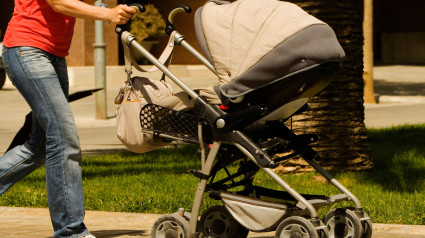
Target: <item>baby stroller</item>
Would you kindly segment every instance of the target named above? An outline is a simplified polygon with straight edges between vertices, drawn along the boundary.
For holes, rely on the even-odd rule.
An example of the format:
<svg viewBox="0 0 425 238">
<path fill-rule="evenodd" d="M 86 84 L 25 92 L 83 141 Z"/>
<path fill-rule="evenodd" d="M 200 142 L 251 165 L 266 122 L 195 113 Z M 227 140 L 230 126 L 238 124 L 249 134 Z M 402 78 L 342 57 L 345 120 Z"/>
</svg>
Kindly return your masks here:
<svg viewBox="0 0 425 238">
<path fill-rule="evenodd" d="M 189 171 L 196 177 L 200 179 L 190 214 L 182 208 L 174 214 L 161 216 L 153 225 L 151 237 L 247 237 L 248 232 L 275 231 L 275 237 L 372 237 L 372 224 L 357 198 L 318 164 L 319 156 L 309 145 L 318 140 L 316 134 L 296 135 L 283 123 L 292 116 L 308 109 L 307 103 L 332 81 L 344 57 L 344 52 L 339 44 L 333 31 L 328 25 L 306 13 L 294 4 L 275 0 L 240 0 L 233 2 L 214 0 L 208 2 L 195 12 L 195 25 L 199 43 L 205 56 L 195 50 L 174 27 L 173 20 L 178 13 L 192 11 L 188 6 L 178 5 L 170 14 L 167 21 L 166 32 L 173 37 L 175 44 L 182 46 L 219 77 L 220 84 L 208 89 L 190 89 L 163 64 L 143 47 L 120 25 L 116 30 L 121 36 L 125 45 L 141 53 L 182 89 L 189 101 L 183 110 L 175 110 L 172 103 L 147 104 L 140 111 L 141 132 L 150 134 L 165 141 L 175 140 L 200 145 L 202 169 Z M 280 163 L 296 156 L 300 156 L 343 193 L 330 196 L 300 194 L 273 171 Z M 261 169 L 285 190 L 283 192 L 254 185 L 253 178 Z M 337 203 L 343 201 L 352 201 L 354 208 L 339 208 L 328 212 L 323 221 L 319 219 L 317 210 L 323 206 Z M 222 201 L 223 206 L 213 206 L 200 215 L 200 208 L 205 192 L 210 198 Z M 236 162 L 240 164 L 236 171 L 227 168 Z M 178 96 L 173 96 L 177 101 L 184 97 Z"/>
</svg>

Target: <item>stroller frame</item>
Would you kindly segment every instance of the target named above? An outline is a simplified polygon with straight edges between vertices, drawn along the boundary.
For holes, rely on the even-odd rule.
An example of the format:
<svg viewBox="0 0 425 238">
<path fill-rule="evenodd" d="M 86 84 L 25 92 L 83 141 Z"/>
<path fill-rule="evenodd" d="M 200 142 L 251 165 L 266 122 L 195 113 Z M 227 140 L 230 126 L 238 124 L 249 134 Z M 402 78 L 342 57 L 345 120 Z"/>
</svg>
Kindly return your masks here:
<svg viewBox="0 0 425 238">
<path fill-rule="evenodd" d="M 329 237 L 329 230 L 319 218 L 317 210 L 322 206 L 344 201 L 350 201 L 354 203 L 354 212 L 362 226 L 361 233 L 371 232 L 371 223 L 370 219 L 364 211 L 358 198 L 339 182 L 333 176 L 317 163 L 320 159 L 318 155 L 308 144 L 317 141 L 317 135 L 296 135 L 287 127 L 280 123 L 279 131 L 287 141 L 283 144 L 295 151 L 294 153 L 276 160 L 271 159 L 268 153 L 241 130 L 233 128 L 237 123 L 244 123 L 244 118 L 254 115 L 261 116 L 266 114 L 265 108 L 253 106 L 248 110 L 233 114 L 224 112 L 216 105 L 212 105 L 187 86 L 153 55 L 135 40 L 134 36 L 128 33 L 123 26 L 117 26 L 116 31 L 120 35 L 125 35 L 125 43 L 139 52 L 192 98 L 195 102 L 192 112 L 198 119 L 197 125 L 198 129 L 198 143 L 200 147 L 202 166 L 201 170 L 191 170 L 190 172 L 200 180 L 197 186 L 191 213 L 186 212 L 181 208 L 178 213 L 172 215 L 172 222 L 176 222 L 181 227 L 179 233 L 182 232 L 190 237 L 202 237 L 198 219 L 204 194 L 208 192 L 212 198 L 230 197 L 237 200 L 239 195 L 234 195 L 220 191 L 221 185 L 244 173 L 248 173 L 253 170 L 247 169 L 234 176 L 230 175 L 221 181 L 208 184 L 208 180 L 213 180 L 217 171 L 226 166 L 226 162 L 214 164 L 221 149 L 227 146 L 232 146 L 238 150 L 251 161 L 248 165 L 261 169 L 287 192 L 272 192 L 280 196 L 286 193 L 295 201 L 295 205 L 287 205 L 288 213 L 282 219 L 294 215 L 307 217 L 320 237 Z M 295 155 L 300 155 L 306 162 L 323 176 L 331 184 L 343 193 L 329 197 L 301 195 L 279 176 L 273 169 L 277 166 L 277 162 L 284 160 Z M 183 47 L 214 73 L 217 75 L 213 65 L 200 53 L 191 46 L 185 39 L 183 35 L 176 31 L 173 23 L 174 17 L 179 13 L 192 11 L 188 6 L 179 5 L 169 14 L 166 30 L 167 34 L 174 33 L 174 43 Z M 210 128 L 215 136 L 209 151 L 206 147 L 203 134 L 205 126 Z M 188 141 L 182 138 L 159 131 L 142 130 L 146 133 L 151 133 L 157 136 L 170 139 Z M 276 224 L 262 231 L 275 230 L 278 224 Z M 257 203 L 252 199 L 251 203 Z M 370 237 L 369 234 L 362 237 Z M 270 203 L 265 205 L 274 206 Z M 138 7 L 143 9 L 143 5 Z"/>
</svg>

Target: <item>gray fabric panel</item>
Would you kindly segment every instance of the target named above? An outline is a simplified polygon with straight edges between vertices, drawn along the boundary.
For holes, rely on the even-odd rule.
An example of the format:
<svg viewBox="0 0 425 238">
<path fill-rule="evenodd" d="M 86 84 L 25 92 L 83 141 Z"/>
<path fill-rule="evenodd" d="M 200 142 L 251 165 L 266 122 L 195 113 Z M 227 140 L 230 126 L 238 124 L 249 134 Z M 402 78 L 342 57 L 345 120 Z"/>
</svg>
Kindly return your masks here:
<svg viewBox="0 0 425 238">
<path fill-rule="evenodd" d="M 289 76 L 309 69 L 327 62 L 341 62 L 345 56 L 344 52 L 338 41 L 334 32 L 328 25 L 320 24 L 310 26 L 298 32 L 280 44 L 274 49 L 267 54 L 245 73 L 234 79 L 231 83 L 224 85 L 220 88 L 221 93 L 227 97 L 235 97 L 243 95 L 249 92 L 277 81 L 282 80 Z"/>
<path fill-rule="evenodd" d="M 199 44 L 206 57 L 211 64 L 214 65 L 214 63 L 210 54 L 206 40 L 202 26 L 201 14 L 203 7 L 199 7 L 195 13 L 194 19 L 195 29 L 198 41 Z"/>
</svg>

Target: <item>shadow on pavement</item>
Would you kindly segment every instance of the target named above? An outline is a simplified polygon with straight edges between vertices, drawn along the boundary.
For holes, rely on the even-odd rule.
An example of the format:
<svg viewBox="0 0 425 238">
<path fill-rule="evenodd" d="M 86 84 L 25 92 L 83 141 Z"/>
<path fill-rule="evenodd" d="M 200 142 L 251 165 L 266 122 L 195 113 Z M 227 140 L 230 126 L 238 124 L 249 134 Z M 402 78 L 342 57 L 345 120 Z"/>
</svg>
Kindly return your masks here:
<svg viewBox="0 0 425 238">
<path fill-rule="evenodd" d="M 425 84 L 421 83 L 409 83 L 391 82 L 380 80 L 375 80 L 374 83 L 374 90 L 375 94 L 381 95 L 398 96 L 416 96 L 421 95 L 425 96 Z"/>
<path fill-rule="evenodd" d="M 150 235 L 150 231 L 138 230 L 99 230 L 95 231 L 90 232 L 97 238 L 112 238 L 124 236 L 130 236 L 128 237 L 134 236 L 138 236 L 136 237 L 143 236 L 148 236 Z"/>
</svg>

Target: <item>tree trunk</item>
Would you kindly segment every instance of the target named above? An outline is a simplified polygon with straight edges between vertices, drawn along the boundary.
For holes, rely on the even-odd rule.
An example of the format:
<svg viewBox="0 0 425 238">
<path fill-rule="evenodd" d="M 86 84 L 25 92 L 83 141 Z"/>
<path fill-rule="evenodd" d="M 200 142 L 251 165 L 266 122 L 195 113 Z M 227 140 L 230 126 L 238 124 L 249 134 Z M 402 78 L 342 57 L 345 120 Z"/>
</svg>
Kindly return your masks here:
<svg viewBox="0 0 425 238">
<path fill-rule="evenodd" d="M 334 29 L 339 41 L 346 53 L 346 57 L 342 65 L 342 69 L 338 72 L 334 80 L 323 92 L 318 95 L 309 103 L 311 110 L 294 117 L 290 123 L 296 134 L 307 133 L 313 133 L 319 135 L 319 141 L 314 144 L 314 148 L 322 158 L 321 165 L 328 169 L 338 169 L 357 170 L 370 169 L 372 165 L 370 158 L 370 150 L 366 141 L 367 137 L 364 121 L 364 115 L 363 94 L 364 84 L 362 76 L 363 72 L 363 36 L 362 32 L 363 12 L 363 0 L 290 0 L 319 19 L 327 23 Z M 280 168 L 286 171 L 294 171 L 299 172 L 311 169 L 300 159 L 293 159 Z"/>
</svg>

